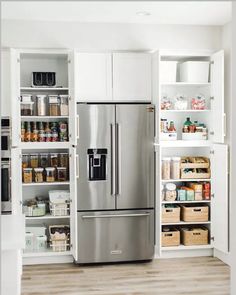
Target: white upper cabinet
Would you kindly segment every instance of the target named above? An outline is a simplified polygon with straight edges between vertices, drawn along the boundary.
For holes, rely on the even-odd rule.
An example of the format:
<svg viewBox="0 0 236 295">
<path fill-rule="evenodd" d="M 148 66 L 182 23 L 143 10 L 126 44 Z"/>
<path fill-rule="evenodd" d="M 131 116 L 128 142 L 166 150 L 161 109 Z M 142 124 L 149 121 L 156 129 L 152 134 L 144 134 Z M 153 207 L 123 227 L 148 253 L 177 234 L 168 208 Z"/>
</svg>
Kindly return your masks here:
<svg viewBox="0 0 236 295">
<path fill-rule="evenodd" d="M 151 101 L 151 54 L 145 53 L 113 53 L 113 99 L 116 101 Z"/>
<path fill-rule="evenodd" d="M 213 132 L 214 132 L 212 140 L 213 142 L 224 143 L 225 131 L 226 126 L 225 125 L 226 119 L 225 121 L 224 104 L 224 51 L 222 50 L 211 56 L 211 88 L 212 106 L 211 104 L 212 110 L 212 120 Z"/>
<path fill-rule="evenodd" d="M 7 50 L 2 50 L 1 55 L 1 115 L 4 116 L 10 116 L 11 114 L 11 104 L 10 81 L 10 52 Z"/>
<path fill-rule="evenodd" d="M 77 97 L 77 101 L 81 102 L 92 101 L 103 101 L 112 100 L 112 55 L 109 53 L 77 53 L 76 70 Z"/>
</svg>

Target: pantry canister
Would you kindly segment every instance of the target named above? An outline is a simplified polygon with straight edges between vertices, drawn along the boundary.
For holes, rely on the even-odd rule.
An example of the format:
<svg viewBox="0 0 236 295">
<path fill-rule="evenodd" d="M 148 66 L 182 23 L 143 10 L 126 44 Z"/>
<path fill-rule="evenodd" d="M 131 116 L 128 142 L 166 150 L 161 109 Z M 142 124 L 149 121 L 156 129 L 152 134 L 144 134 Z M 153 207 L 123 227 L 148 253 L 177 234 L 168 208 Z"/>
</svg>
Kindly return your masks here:
<svg viewBox="0 0 236 295">
<path fill-rule="evenodd" d="M 176 185 L 173 183 L 169 183 L 167 184 L 166 185 L 165 200 L 168 201 L 175 201 L 177 196 L 176 189 Z"/>
<path fill-rule="evenodd" d="M 45 95 L 38 95 L 36 96 L 37 102 L 37 110 L 38 116 L 46 116 L 46 102 L 47 96 Z"/>
<path fill-rule="evenodd" d="M 68 98 L 68 95 L 60 95 L 60 112 L 61 116 L 68 116 L 69 114 Z"/>
<path fill-rule="evenodd" d="M 47 98 L 49 98 L 49 115 L 52 116 L 60 116 L 60 101 L 58 96 L 56 95 L 51 95 Z"/>
<path fill-rule="evenodd" d="M 180 179 L 180 166 L 181 158 L 179 157 L 173 157 L 171 160 L 171 178 L 174 179 Z"/>
<path fill-rule="evenodd" d="M 170 164 L 171 158 L 167 157 L 164 157 L 162 160 L 162 178 L 163 180 L 167 180 L 170 179 Z"/>
<path fill-rule="evenodd" d="M 20 102 L 21 108 L 21 116 L 31 116 L 33 115 L 34 103 L 32 100 L 32 96 L 30 95 L 22 95 L 21 100 L 21 104 Z"/>
</svg>

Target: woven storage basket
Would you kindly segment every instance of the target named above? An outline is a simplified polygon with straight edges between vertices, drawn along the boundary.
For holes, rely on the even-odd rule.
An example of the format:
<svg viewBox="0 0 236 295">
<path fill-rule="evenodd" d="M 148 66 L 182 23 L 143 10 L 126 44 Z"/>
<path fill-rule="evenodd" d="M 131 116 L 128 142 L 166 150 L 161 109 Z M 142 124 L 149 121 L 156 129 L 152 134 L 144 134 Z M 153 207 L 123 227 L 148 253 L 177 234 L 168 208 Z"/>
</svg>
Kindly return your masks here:
<svg viewBox="0 0 236 295">
<path fill-rule="evenodd" d="M 174 222 L 175 223 L 180 222 L 180 208 L 181 207 L 177 206 L 173 208 L 162 208 L 162 223 L 170 223 Z"/>
<path fill-rule="evenodd" d="M 162 232 L 162 247 L 175 246 L 179 246 L 180 244 L 180 231 L 174 228 L 167 232 Z"/>
<path fill-rule="evenodd" d="M 200 205 L 186 204 L 181 206 L 181 220 L 187 222 L 205 222 L 209 220 L 209 207 L 206 205 Z"/>
<path fill-rule="evenodd" d="M 185 229 L 181 229 L 181 236 L 182 244 L 186 246 L 197 245 L 207 245 L 208 243 L 208 236 L 209 232 L 207 228 L 203 227 L 199 227 L 197 228 L 192 228 L 191 230 Z"/>
</svg>

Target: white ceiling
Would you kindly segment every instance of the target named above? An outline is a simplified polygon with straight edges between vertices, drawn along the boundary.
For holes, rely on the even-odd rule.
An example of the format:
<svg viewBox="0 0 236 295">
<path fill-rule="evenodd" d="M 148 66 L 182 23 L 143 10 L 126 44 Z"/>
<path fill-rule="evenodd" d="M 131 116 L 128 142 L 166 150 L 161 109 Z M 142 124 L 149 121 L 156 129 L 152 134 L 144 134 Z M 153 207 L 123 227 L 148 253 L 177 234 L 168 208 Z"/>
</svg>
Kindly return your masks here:
<svg viewBox="0 0 236 295">
<path fill-rule="evenodd" d="M 65 1 L 61 2 L 57 1 L 42 1 L 32 2 L 20 1 L 10 2 L 4 1 L 2 4 L 2 19 L 15 20 L 28 20 L 51 21 L 66 21 L 87 22 L 110 23 L 136 23 L 159 24 L 173 24 L 196 25 L 224 25 L 231 20 L 231 1 L 170 1 L 120 1 L 114 2 L 100 1 L 79 1 L 75 2 Z M 151 15 L 146 16 L 136 14 L 139 12 L 147 12 Z"/>
</svg>

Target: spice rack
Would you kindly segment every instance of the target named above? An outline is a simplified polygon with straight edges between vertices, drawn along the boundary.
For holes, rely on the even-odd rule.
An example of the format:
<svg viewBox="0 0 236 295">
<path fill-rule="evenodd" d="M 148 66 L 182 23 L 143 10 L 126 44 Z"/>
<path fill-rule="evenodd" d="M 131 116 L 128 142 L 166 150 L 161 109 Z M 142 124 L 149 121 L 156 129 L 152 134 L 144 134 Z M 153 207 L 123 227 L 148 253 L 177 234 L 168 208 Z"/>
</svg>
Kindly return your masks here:
<svg viewBox="0 0 236 295">
<path fill-rule="evenodd" d="M 76 108 L 74 82 L 74 52 L 67 50 L 12 50 L 12 63 L 15 67 L 13 79 L 12 102 L 12 115 L 15 119 L 12 128 L 13 157 L 18 168 L 16 173 L 13 173 L 13 193 L 20 198 L 15 210 L 22 212 L 24 206 L 26 216 L 26 226 L 30 225 L 56 226 L 61 224 L 61 219 L 70 230 L 70 239 L 63 252 L 58 252 L 56 247 L 48 247 L 43 250 L 24 253 L 24 264 L 33 263 L 47 263 L 48 260 L 57 262 L 70 261 L 76 249 L 75 242 L 75 215 L 76 205 L 75 201 L 76 191 L 75 183 L 76 159 L 75 155 L 76 135 Z M 32 87 L 32 72 L 55 72 L 56 82 L 56 87 Z M 49 195 L 50 191 L 69 192 L 68 203 L 49 206 Z M 67 155 L 66 165 L 58 158 L 58 164 L 54 160 L 53 155 Z M 47 154 L 48 163 L 44 164 L 39 156 Z M 29 157 L 27 166 L 22 165 L 25 155 Z M 58 207 L 64 210 L 59 214 Z M 71 244 L 75 244 L 72 251 Z M 48 235 L 47 241 L 51 240 Z"/>
<path fill-rule="evenodd" d="M 157 177 L 156 194 L 158 198 L 156 212 L 156 216 L 160 216 L 156 221 L 156 238 L 157 250 L 159 257 L 176 257 L 180 255 L 193 256 L 210 254 L 212 248 L 221 249 L 226 244 L 227 236 L 221 235 L 227 228 L 227 190 L 228 185 L 227 180 L 227 147 L 224 143 L 225 128 L 224 101 L 223 93 L 224 83 L 222 74 L 224 59 L 223 52 L 195 52 L 189 51 L 161 50 L 155 53 L 153 60 L 153 65 L 156 70 L 153 79 L 154 102 L 156 106 L 156 140 L 155 144 L 156 156 Z M 203 222 L 197 221 L 184 221 L 180 218 L 177 222 L 163 223 L 161 216 L 163 208 L 178 212 L 178 206 L 188 206 L 186 205 L 196 206 L 200 205 L 209 207 L 209 219 Z M 181 160 L 177 167 L 166 179 L 162 177 L 162 160 L 168 157 L 171 164 L 176 167 L 172 159 L 182 159 L 186 157 L 200 157 L 209 159 L 209 166 L 204 168 L 194 167 L 181 167 Z M 208 63 L 209 74 L 205 81 L 200 81 L 204 75 L 200 75 L 191 81 L 183 81 L 181 75 L 181 65 L 186 62 L 195 63 L 200 62 Z M 208 239 L 202 245 L 192 244 L 183 244 L 182 233 L 181 229 L 194 227 L 198 228 L 202 226 L 207 227 Z M 210 194 L 206 198 L 203 193 L 203 185 L 210 186 Z M 170 229 L 169 234 L 165 232 L 164 245 L 162 244 L 163 230 L 166 226 Z M 200 192 L 192 189 L 193 184 L 197 188 L 202 188 L 202 197 Z M 171 69 L 173 73 L 168 73 L 164 70 L 166 65 Z M 163 196 L 162 190 L 167 191 L 166 186 L 169 190 L 167 196 Z M 219 216 L 224 220 L 222 225 L 218 223 Z M 205 173 L 194 173 L 204 171 L 199 169 L 206 169 Z M 173 237 L 173 244 L 171 247 L 171 237 Z M 222 207 L 222 197 L 225 201 Z M 188 72 L 189 77 L 193 74 Z M 181 250 L 181 255 L 177 250 Z M 182 254 L 185 249 L 186 254 Z"/>
</svg>

